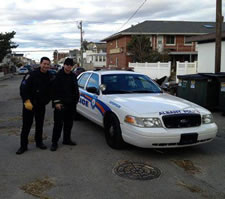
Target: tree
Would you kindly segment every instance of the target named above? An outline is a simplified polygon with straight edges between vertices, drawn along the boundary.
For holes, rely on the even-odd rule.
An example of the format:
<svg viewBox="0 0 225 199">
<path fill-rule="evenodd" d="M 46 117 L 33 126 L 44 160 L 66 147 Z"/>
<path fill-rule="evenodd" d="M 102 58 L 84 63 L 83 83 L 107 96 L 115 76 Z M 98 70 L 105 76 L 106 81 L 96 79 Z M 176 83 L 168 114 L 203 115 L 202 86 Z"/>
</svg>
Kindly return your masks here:
<svg viewBox="0 0 225 199">
<path fill-rule="evenodd" d="M 143 35 L 136 35 L 132 36 L 131 40 L 127 45 L 127 49 L 131 56 L 134 62 L 147 62 L 151 51 L 151 43 L 149 38 Z"/>
<path fill-rule="evenodd" d="M 13 39 L 16 33 L 17 32 L 12 31 L 12 32 L 0 33 L 0 61 L 1 63 L 3 59 L 7 54 L 11 53 L 11 49 L 16 48 L 19 46 L 15 43 L 10 40 Z"/>
<path fill-rule="evenodd" d="M 140 63 L 149 62 L 157 62 L 159 61 L 166 62 L 170 60 L 170 55 L 169 57 L 168 51 L 165 50 L 161 52 L 161 53 L 155 50 L 152 50 L 151 43 L 149 37 L 148 37 L 144 35 L 136 35 L 132 36 L 131 40 L 127 45 L 127 49 L 130 54 L 130 55 L 132 58 L 133 62 L 142 62 Z"/>
</svg>

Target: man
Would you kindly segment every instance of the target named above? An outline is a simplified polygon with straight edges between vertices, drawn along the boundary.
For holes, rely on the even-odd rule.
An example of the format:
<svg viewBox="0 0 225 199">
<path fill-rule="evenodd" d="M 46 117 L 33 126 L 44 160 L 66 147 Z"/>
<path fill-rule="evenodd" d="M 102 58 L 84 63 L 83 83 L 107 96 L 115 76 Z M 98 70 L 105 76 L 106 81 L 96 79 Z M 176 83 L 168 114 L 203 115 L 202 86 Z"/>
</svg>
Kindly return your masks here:
<svg viewBox="0 0 225 199">
<path fill-rule="evenodd" d="M 43 150 L 47 148 L 42 141 L 43 127 L 45 112 L 45 106 L 49 103 L 50 99 L 50 87 L 52 75 L 48 71 L 50 68 L 50 59 L 47 57 L 42 57 L 40 63 L 40 68 L 32 72 L 27 76 L 25 84 L 23 88 L 23 94 L 22 98 L 23 102 L 23 113 L 22 111 L 23 122 L 21 136 L 21 145 L 16 154 L 21 154 L 27 151 L 28 140 L 28 136 L 33 122 L 33 118 L 35 117 L 35 137 L 36 147 L 43 149 Z"/>
<path fill-rule="evenodd" d="M 58 147 L 58 141 L 61 135 L 62 127 L 63 129 L 63 144 L 68 145 L 76 145 L 76 143 L 75 142 L 71 140 L 71 132 L 73 124 L 73 118 L 76 111 L 76 106 L 78 102 L 79 98 L 79 93 L 76 75 L 73 73 L 71 71 L 74 64 L 72 59 L 68 58 L 67 58 L 64 63 L 64 67 L 57 73 L 56 78 L 53 85 L 53 97 L 54 117 L 54 125 L 53 129 L 52 142 L 51 151 L 56 151 Z"/>
</svg>

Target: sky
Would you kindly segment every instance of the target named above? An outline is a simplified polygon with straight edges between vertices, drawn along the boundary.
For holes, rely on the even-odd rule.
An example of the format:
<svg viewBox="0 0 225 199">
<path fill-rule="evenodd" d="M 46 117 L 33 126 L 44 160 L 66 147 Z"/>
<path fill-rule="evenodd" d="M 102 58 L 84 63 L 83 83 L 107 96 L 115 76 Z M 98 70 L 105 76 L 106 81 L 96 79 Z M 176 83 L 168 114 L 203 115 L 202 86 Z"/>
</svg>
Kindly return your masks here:
<svg viewBox="0 0 225 199">
<path fill-rule="evenodd" d="M 83 35 L 84 39 L 88 41 L 98 42 L 109 36 L 146 20 L 197 21 L 215 21 L 216 17 L 216 0 L 188 0 L 184 1 L 180 0 L 130 0 L 128 1 L 120 0 L 52 0 L 0 0 L 0 32 L 4 33 L 14 31 L 16 32 L 15 38 L 12 40 L 20 46 L 14 50 L 18 53 L 24 53 L 24 56 L 39 61 L 42 56 L 47 56 L 53 60 L 53 51 L 57 49 L 60 52 L 67 52 L 71 49 L 80 49 L 80 30 L 78 27 L 80 21 L 82 21 L 84 34 Z M 222 0 L 222 13 L 224 16 L 225 10 L 225 1 Z M 138 9 L 138 13 L 134 14 Z"/>
</svg>

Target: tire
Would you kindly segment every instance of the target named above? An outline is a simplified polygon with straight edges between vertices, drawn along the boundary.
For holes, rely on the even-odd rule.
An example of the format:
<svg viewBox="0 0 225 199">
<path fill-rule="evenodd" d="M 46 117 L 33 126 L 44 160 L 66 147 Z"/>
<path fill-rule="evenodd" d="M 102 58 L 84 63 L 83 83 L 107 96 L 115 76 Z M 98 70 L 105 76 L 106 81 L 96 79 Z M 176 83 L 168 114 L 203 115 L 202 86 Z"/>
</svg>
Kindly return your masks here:
<svg viewBox="0 0 225 199">
<path fill-rule="evenodd" d="M 125 142 L 123 140 L 121 133 L 120 123 L 118 119 L 114 114 L 110 114 L 110 115 L 107 120 L 105 127 L 105 138 L 107 143 L 111 148 L 116 149 L 120 149 L 124 148 L 125 144 Z"/>
</svg>

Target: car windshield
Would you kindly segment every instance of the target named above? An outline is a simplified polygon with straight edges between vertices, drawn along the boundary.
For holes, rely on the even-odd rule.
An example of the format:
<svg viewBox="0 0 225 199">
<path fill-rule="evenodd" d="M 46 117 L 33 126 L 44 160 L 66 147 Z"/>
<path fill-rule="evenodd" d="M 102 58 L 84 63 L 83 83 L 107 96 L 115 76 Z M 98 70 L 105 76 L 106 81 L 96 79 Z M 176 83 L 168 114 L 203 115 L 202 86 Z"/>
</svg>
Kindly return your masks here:
<svg viewBox="0 0 225 199">
<path fill-rule="evenodd" d="M 103 92 L 103 94 L 118 94 L 137 93 L 159 93 L 163 92 L 161 90 L 148 76 L 139 74 L 110 74 L 108 75 L 102 75 L 102 78 L 101 83 L 105 85 L 106 89 Z"/>
</svg>

